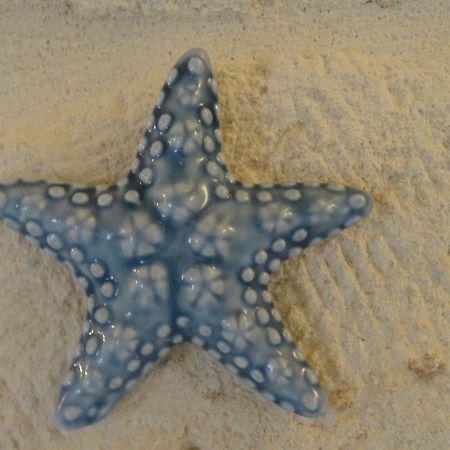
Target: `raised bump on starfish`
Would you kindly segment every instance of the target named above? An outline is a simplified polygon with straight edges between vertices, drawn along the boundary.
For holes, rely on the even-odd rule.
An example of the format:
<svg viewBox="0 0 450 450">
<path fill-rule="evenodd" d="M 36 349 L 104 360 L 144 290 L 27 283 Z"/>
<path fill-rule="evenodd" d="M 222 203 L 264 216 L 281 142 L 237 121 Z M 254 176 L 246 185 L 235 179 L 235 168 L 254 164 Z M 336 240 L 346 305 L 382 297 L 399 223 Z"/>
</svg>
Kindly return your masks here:
<svg viewBox="0 0 450 450">
<path fill-rule="evenodd" d="M 372 200 L 367 193 L 338 185 L 313 183 L 305 184 L 253 185 L 237 182 L 227 172 L 221 150 L 217 90 L 208 58 L 203 50 L 192 50 L 184 55 L 170 73 L 146 128 L 145 135 L 127 178 L 110 187 L 75 187 L 65 183 L 19 182 L 0 186 L 0 216 L 8 225 L 24 234 L 71 268 L 82 284 L 88 297 L 88 309 L 78 350 L 64 382 L 57 410 L 57 421 L 64 427 L 74 428 L 90 424 L 102 418 L 157 362 L 176 343 L 190 341 L 205 348 L 212 356 L 266 397 L 290 411 L 307 416 L 317 416 L 325 411 L 325 400 L 316 378 L 285 327 L 267 289 L 270 274 L 286 259 L 357 222 L 370 211 Z"/>
</svg>

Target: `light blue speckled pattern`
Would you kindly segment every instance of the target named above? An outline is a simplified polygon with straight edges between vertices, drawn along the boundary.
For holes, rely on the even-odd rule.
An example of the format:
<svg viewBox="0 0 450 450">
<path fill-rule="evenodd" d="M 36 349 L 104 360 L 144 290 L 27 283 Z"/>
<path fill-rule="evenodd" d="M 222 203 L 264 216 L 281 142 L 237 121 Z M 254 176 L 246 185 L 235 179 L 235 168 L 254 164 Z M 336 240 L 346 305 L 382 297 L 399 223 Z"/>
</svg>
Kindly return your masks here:
<svg viewBox="0 0 450 450">
<path fill-rule="evenodd" d="M 252 185 L 235 181 L 227 172 L 221 150 L 217 89 L 207 55 L 201 50 L 192 50 L 183 56 L 169 75 L 149 121 L 130 174 L 114 186 L 98 187 L 80 187 L 63 183 L 27 182 L 0 185 L 0 215 L 3 221 L 52 254 L 74 271 L 88 296 L 88 310 L 79 345 L 63 385 L 57 411 L 57 419 L 61 426 L 69 428 L 81 427 L 99 421 L 177 342 L 190 341 L 204 348 L 216 359 L 264 396 L 290 411 L 307 416 L 318 416 L 325 411 L 325 400 L 315 376 L 284 326 L 267 289 L 270 274 L 286 259 L 298 255 L 305 249 L 357 222 L 371 210 L 371 197 L 362 191 L 338 185 L 309 184 Z"/>
</svg>

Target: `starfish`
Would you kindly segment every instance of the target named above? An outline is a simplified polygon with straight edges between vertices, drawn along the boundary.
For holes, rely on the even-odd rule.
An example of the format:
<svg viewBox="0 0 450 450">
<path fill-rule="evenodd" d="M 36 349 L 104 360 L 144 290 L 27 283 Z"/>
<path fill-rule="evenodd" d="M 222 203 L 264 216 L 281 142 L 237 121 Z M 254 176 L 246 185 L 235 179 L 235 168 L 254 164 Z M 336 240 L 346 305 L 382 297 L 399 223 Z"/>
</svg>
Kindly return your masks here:
<svg viewBox="0 0 450 450">
<path fill-rule="evenodd" d="M 185 341 L 195 343 L 265 397 L 291 412 L 310 417 L 320 416 L 326 409 L 326 400 L 316 377 L 282 321 L 268 289 L 269 277 L 285 259 L 297 256 L 307 247 L 316 244 L 356 223 L 370 211 L 373 202 L 369 193 L 335 184 L 307 183 L 268 184 L 256 185 L 237 181 L 227 172 L 221 147 L 217 87 L 208 57 L 203 50 L 195 49 L 182 56 L 170 73 L 158 98 L 129 173 L 115 185 L 90 187 L 57 182 L 17 182 L 0 185 L 0 216 L 3 221 L 64 263 L 78 279 L 87 294 L 87 311 L 78 348 L 62 387 L 55 418 L 63 428 L 76 428 L 91 424 L 103 418 L 120 399 L 136 385 L 174 345 Z"/>
</svg>

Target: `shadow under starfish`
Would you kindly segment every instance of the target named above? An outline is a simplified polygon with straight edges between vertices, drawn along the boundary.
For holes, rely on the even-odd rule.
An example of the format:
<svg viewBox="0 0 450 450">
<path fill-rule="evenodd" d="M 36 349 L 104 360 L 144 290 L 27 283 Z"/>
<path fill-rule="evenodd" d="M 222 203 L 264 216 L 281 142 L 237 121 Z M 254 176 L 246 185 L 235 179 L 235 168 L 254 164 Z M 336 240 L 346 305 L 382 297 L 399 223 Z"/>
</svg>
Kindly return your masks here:
<svg viewBox="0 0 450 450">
<path fill-rule="evenodd" d="M 171 71 L 159 97 L 128 176 L 111 187 L 79 187 L 64 183 L 24 182 L 0 185 L 0 217 L 9 226 L 18 231 L 66 264 L 78 278 L 88 296 L 88 309 L 78 349 L 63 385 L 56 414 L 59 425 L 69 428 L 81 427 L 100 420 L 177 342 L 190 341 L 204 348 L 216 359 L 264 396 L 287 410 L 306 416 L 317 416 L 325 411 L 325 399 L 316 377 L 284 326 L 267 288 L 270 275 L 286 259 L 356 223 L 370 211 L 373 202 L 367 193 L 340 185 L 315 183 L 254 185 L 235 181 L 227 171 L 221 149 L 217 88 L 207 54 L 197 48 L 185 54 Z"/>
</svg>

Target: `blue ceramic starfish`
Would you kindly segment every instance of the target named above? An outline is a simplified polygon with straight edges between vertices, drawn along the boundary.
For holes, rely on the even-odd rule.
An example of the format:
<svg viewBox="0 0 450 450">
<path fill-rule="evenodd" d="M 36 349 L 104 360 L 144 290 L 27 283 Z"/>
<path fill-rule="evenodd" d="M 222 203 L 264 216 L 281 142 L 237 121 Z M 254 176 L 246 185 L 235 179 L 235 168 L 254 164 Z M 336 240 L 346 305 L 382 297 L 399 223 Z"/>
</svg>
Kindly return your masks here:
<svg viewBox="0 0 450 450">
<path fill-rule="evenodd" d="M 57 419 L 61 426 L 71 428 L 80 427 L 100 420 L 175 344 L 186 341 L 197 344 L 268 399 L 288 410 L 306 416 L 317 416 L 325 410 L 325 400 L 316 378 L 282 322 L 267 287 L 270 275 L 286 259 L 300 254 L 304 249 L 338 233 L 358 221 L 370 211 L 372 201 L 369 195 L 361 191 L 335 184 L 307 183 L 303 184 L 255 185 L 235 181 L 225 168 L 219 124 L 217 88 L 207 55 L 201 50 L 192 50 L 184 55 L 172 70 L 160 94 L 128 176 L 113 186 L 87 187 L 58 183 L 20 181 L 0 186 L 0 215 L 4 222 L 56 257 L 74 272 L 88 296 L 88 309 L 78 349 L 63 385 L 57 410 Z"/>
</svg>

